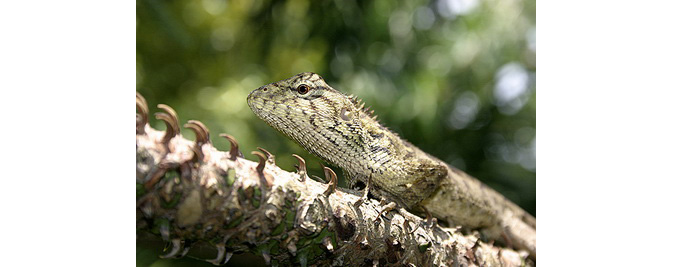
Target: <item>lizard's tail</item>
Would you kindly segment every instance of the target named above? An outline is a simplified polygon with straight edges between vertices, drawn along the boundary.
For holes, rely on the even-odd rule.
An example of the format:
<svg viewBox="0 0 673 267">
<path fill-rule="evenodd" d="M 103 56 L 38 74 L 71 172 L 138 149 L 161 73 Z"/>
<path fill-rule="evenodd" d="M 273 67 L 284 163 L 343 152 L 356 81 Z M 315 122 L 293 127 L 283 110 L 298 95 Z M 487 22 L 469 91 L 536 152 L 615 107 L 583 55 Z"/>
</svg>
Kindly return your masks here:
<svg viewBox="0 0 673 267">
<path fill-rule="evenodd" d="M 523 248 L 531 253 L 532 260 L 536 258 L 536 230 L 532 226 L 525 222 L 517 219 L 513 219 L 503 225 L 504 230 L 504 234 L 511 238 L 510 239 L 515 247 Z"/>
<path fill-rule="evenodd" d="M 448 165 L 449 171 L 447 177 L 441 181 L 439 187 L 431 196 L 419 203 L 434 216 L 444 221 L 458 224 L 471 229 L 481 229 L 485 237 L 489 239 L 500 239 L 504 237 L 505 243 L 509 243 L 518 249 L 527 250 L 534 259 L 536 252 L 536 218 L 494 190 L 460 170 Z"/>
</svg>

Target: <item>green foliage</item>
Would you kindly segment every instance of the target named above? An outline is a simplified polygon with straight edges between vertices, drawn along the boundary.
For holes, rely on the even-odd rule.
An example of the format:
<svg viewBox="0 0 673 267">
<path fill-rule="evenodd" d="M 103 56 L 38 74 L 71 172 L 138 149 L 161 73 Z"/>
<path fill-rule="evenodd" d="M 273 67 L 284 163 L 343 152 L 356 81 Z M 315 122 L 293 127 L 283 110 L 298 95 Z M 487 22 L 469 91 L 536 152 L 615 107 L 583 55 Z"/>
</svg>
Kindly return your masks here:
<svg viewBox="0 0 673 267">
<path fill-rule="evenodd" d="M 326 1 L 293 0 L 285 1 L 256 1 L 184 0 L 170 1 L 142 0 L 137 2 L 137 51 L 136 60 L 137 90 L 145 96 L 155 112 L 157 103 L 169 104 L 179 113 L 181 124 L 190 119 L 202 120 L 210 129 L 214 145 L 222 150 L 229 150 L 229 143 L 216 135 L 223 132 L 234 135 L 247 158 L 253 158 L 249 152 L 260 146 L 276 154 L 277 165 L 292 172 L 296 163 L 291 154 L 299 154 L 307 160 L 309 175 L 322 175 L 318 160 L 255 117 L 246 104 L 247 93 L 258 87 L 306 71 L 319 73 L 334 87 L 343 92 L 357 95 L 375 110 L 381 122 L 424 150 L 482 180 L 535 215 L 535 0 L 505 1 L 488 0 Z M 154 128 L 165 129 L 161 122 L 152 120 Z M 193 133 L 185 131 L 187 138 L 193 138 Z"/>
</svg>

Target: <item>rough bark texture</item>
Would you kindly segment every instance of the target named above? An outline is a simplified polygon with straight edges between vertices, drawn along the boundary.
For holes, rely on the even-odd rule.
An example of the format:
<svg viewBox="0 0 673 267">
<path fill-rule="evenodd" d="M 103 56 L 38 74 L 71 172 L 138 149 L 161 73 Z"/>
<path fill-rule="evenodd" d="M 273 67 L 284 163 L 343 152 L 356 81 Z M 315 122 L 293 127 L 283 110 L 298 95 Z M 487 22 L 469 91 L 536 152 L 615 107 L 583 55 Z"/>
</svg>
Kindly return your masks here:
<svg viewBox="0 0 673 267">
<path fill-rule="evenodd" d="M 334 172 L 325 167 L 327 184 L 308 179 L 301 157 L 297 173 L 285 171 L 274 165 L 273 155 L 264 150 L 254 153 L 260 158 L 258 163 L 243 158 L 233 137 L 223 136 L 232 142 L 231 151 L 221 152 L 211 145 L 207 128 L 198 121 L 190 121 L 185 126 L 196 132 L 197 141 L 190 141 L 180 136 L 176 113 L 167 106 L 159 105 L 166 113 L 157 113 L 156 118 L 166 121 L 167 131 L 156 131 L 147 124 L 148 108 L 143 98 L 137 95 L 138 114 L 136 132 L 137 238 L 160 238 L 170 244 L 168 258 L 188 255 L 190 247 L 213 247 L 215 252 L 208 261 L 221 265 L 235 252 L 252 252 L 262 256 L 269 265 L 347 265 L 472 266 L 513 266 L 532 265 L 526 252 L 497 247 L 480 241 L 476 233 L 464 234 L 453 228 L 445 228 L 402 210 L 394 210 L 378 215 L 386 206 L 373 199 L 361 201 L 358 192 L 336 187 Z"/>
</svg>

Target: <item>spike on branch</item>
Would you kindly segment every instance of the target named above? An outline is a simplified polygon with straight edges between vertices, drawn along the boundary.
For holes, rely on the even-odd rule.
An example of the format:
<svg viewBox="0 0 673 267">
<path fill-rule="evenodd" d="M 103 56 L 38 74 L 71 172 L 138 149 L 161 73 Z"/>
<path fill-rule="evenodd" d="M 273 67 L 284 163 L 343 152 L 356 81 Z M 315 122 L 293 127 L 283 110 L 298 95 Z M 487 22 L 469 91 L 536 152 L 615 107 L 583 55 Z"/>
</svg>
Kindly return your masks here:
<svg viewBox="0 0 673 267">
<path fill-rule="evenodd" d="M 379 219 L 383 214 L 384 213 L 388 212 L 396 208 L 397 206 L 398 205 L 394 202 L 389 202 L 384 205 L 385 201 L 385 199 L 382 199 L 380 203 L 383 205 L 381 210 L 378 214 L 374 220 L 374 221 L 378 221 Z"/>
<path fill-rule="evenodd" d="M 265 149 L 261 148 L 262 147 L 257 147 L 257 149 L 263 152 L 266 156 L 269 163 L 270 164 L 275 164 L 275 156 Z"/>
<path fill-rule="evenodd" d="M 145 127 L 148 122 L 148 118 L 149 110 L 148 105 L 145 99 L 140 93 L 136 92 L 136 107 L 139 113 L 139 115 L 136 120 L 136 133 L 139 134 L 145 134 Z"/>
<path fill-rule="evenodd" d="M 162 104 L 158 104 L 158 108 L 162 109 L 166 113 L 159 112 L 155 113 L 155 117 L 165 122 L 167 127 L 166 132 L 163 139 L 162 138 L 162 143 L 166 144 L 175 136 L 181 132 L 179 127 L 177 114 L 170 106 Z"/>
<path fill-rule="evenodd" d="M 299 165 L 295 165 L 295 167 L 300 177 L 300 181 L 303 182 L 306 180 L 307 173 L 305 160 L 301 157 L 295 154 L 292 154 L 292 156 L 296 158 L 298 161 Z"/>
<path fill-rule="evenodd" d="M 194 120 L 189 120 L 184 126 L 189 129 L 195 132 L 196 138 L 194 145 L 191 149 L 197 157 L 195 159 L 201 160 L 199 161 L 204 161 L 205 156 L 203 152 L 202 145 L 210 142 L 209 137 L 209 130 L 202 122 Z"/>
<path fill-rule="evenodd" d="M 165 173 L 166 173 L 167 169 L 165 169 L 160 166 L 152 175 L 150 179 L 144 184 L 145 189 L 148 190 L 152 189 L 157 182 L 162 178 Z"/>
<path fill-rule="evenodd" d="M 233 252 L 227 252 L 225 258 L 224 264 L 228 263 L 228 262 L 231 258 L 233 256 Z"/>
<path fill-rule="evenodd" d="M 337 182 L 337 176 L 333 170 L 328 167 L 323 166 L 324 171 L 326 180 L 328 180 L 328 186 L 326 190 L 326 191 L 322 193 L 326 196 L 328 196 L 336 190 Z"/>
<path fill-rule="evenodd" d="M 197 120 L 189 120 L 184 126 L 194 131 L 196 135 L 196 144 L 199 146 L 210 142 L 209 137 L 209 131 L 207 127 L 201 122 Z"/>
<path fill-rule="evenodd" d="M 260 178 L 265 187 L 269 187 L 271 186 L 267 181 L 264 175 L 264 173 L 265 163 L 267 159 L 265 155 L 257 151 L 253 151 L 252 154 L 258 156 L 259 160 L 259 162 L 256 168 L 257 171 Z"/>
<path fill-rule="evenodd" d="M 267 159 L 265 155 L 257 151 L 253 151 L 252 154 L 258 156 L 259 160 L 258 164 L 256 168 L 258 172 L 263 172 L 263 171 L 265 167 L 265 163 Z"/>
<path fill-rule="evenodd" d="M 234 160 L 241 155 L 241 153 L 239 149 L 239 145 L 237 141 L 233 136 L 223 133 L 218 136 L 226 138 L 230 143 L 229 159 Z"/>
<path fill-rule="evenodd" d="M 174 239 L 169 243 L 171 246 L 171 250 L 169 253 L 160 256 L 161 258 L 172 259 L 176 259 L 184 257 L 189 251 L 190 249 L 190 242 L 188 241 L 183 240 L 179 239 Z"/>
<path fill-rule="evenodd" d="M 209 260 L 206 261 L 211 263 L 211 264 L 219 266 L 224 264 L 225 262 L 226 264 L 225 260 L 226 248 L 224 243 L 217 243 L 216 246 L 218 252 L 216 258 Z"/>
</svg>

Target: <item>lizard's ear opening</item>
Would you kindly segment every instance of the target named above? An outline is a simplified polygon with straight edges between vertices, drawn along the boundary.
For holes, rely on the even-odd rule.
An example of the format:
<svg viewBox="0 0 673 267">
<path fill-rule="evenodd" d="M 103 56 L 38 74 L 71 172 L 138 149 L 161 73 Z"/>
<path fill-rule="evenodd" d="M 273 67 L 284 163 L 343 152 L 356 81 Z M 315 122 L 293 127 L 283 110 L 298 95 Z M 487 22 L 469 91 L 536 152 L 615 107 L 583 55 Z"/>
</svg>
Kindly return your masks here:
<svg viewBox="0 0 673 267">
<path fill-rule="evenodd" d="M 354 113 L 348 106 L 344 106 L 341 110 L 339 115 L 341 119 L 342 119 L 345 121 L 350 121 L 352 120 L 354 116 Z"/>
</svg>

